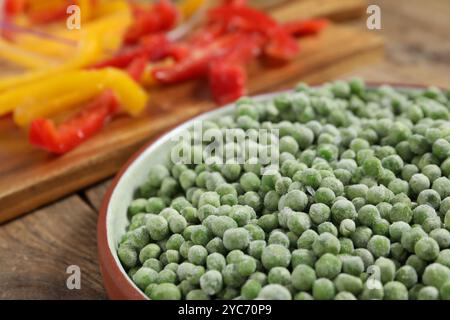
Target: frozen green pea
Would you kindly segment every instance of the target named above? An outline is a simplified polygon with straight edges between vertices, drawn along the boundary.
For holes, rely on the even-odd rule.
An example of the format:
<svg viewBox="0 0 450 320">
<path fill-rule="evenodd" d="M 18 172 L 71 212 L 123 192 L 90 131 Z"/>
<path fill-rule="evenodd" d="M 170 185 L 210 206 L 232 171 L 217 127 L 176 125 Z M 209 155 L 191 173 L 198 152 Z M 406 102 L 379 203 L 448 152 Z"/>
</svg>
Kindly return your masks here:
<svg viewBox="0 0 450 320">
<path fill-rule="evenodd" d="M 206 248 L 209 253 L 213 253 L 215 252 L 219 253 L 224 254 L 226 250 L 223 244 L 222 238 L 216 237 L 212 239 L 207 243 Z"/>
<path fill-rule="evenodd" d="M 192 229 L 191 238 L 192 241 L 194 245 L 199 245 L 206 246 L 206 244 L 210 241 L 212 237 L 211 233 L 208 229 L 208 228 L 202 225 L 197 225 Z"/>
<path fill-rule="evenodd" d="M 312 204 L 309 210 L 309 215 L 311 219 L 315 224 L 319 224 L 328 220 L 329 219 L 331 210 L 330 209 L 326 204 L 320 203 L 314 203 L 316 204 Z"/>
<path fill-rule="evenodd" d="M 291 258 L 291 253 L 288 249 L 283 246 L 276 244 L 272 244 L 265 247 L 262 252 L 261 261 L 263 265 L 266 269 L 270 269 L 277 266 L 286 267 L 290 264 Z"/>
<path fill-rule="evenodd" d="M 268 274 L 268 283 L 270 284 L 274 284 L 287 285 L 291 283 L 291 275 L 288 269 L 287 269 L 283 267 L 275 267 L 271 269 L 270 270 Z"/>
<path fill-rule="evenodd" d="M 238 268 L 236 264 L 229 264 L 222 270 L 223 282 L 226 286 L 236 288 L 240 287 L 245 281 L 245 277 L 244 277 L 238 272 Z"/>
<path fill-rule="evenodd" d="M 437 242 L 432 238 L 430 237 L 423 237 L 417 241 L 414 247 L 414 251 L 417 256 L 422 259 L 426 261 L 433 261 L 438 257 L 439 253 L 439 246 Z"/>
<path fill-rule="evenodd" d="M 428 189 L 430 186 L 430 181 L 427 176 L 424 175 L 424 174 L 418 173 L 412 176 L 409 181 L 409 185 L 412 191 L 418 194 L 422 191 Z"/>
<path fill-rule="evenodd" d="M 342 267 L 342 263 L 340 259 L 336 256 L 330 253 L 326 253 L 320 257 L 316 262 L 315 265 L 315 269 L 318 277 L 322 277 L 330 279 L 332 279 L 338 275 L 341 271 Z"/>
<path fill-rule="evenodd" d="M 215 270 L 209 270 L 200 277 L 200 286 L 203 291 L 207 294 L 210 295 L 214 295 L 221 291 L 223 284 L 222 275 L 219 271 Z"/>
<path fill-rule="evenodd" d="M 158 281 L 157 279 L 158 284 L 167 283 L 176 283 L 177 279 L 177 276 L 175 272 L 171 270 L 167 269 L 165 269 L 158 273 Z"/>
<path fill-rule="evenodd" d="M 202 246 L 198 245 L 194 245 L 188 249 L 188 258 L 189 262 L 190 262 L 197 265 L 201 265 L 205 264 L 208 253 L 206 249 Z"/>
<path fill-rule="evenodd" d="M 246 281 L 246 283 L 242 286 L 241 291 L 241 297 L 247 300 L 252 300 L 258 297 L 262 287 L 261 283 L 256 280 L 251 279 Z"/>
<path fill-rule="evenodd" d="M 295 211 L 302 211 L 306 207 L 308 203 L 308 199 L 305 193 L 299 190 L 293 190 L 288 192 L 285 196 L 284 201 L 284 207 L 286 207 L 290 208 Z"/>
<path fill-rule="evenodd" d="M 313 268 L 309 266 L 304 264 L 301 264 L 294 268 L 292 273 L 291 276 L 292 285 L 298 290 L 307 291 L 311 290 L 312 287 L 316 279 L 316 274 Z"/>
<path fill-rule="evenodd" d="M 338 292 L 334 298 L 334 300 L 357 300 L 355 296 L 352 293 L 348 292 Z"/>
<path fill-rule="evenodd" d="M 357 217 L 357 213 L 355 207 L 352 202 L 342 199 L 343 200 L 338 200 L 334 202 L 331 208 L 331 217 L 335 223 L 339 223 L 345 219 L 349 219 L 353 220 Z"/>
<path fill-rule="evenodd" d="M 351 234 L 351 238 L 356 248 L 366 248 L 370 239 L 371 238 L 373 233 L 371 229 L 367 227 L 362 226 L 356 227 L 356 231 Z"/>
<path fill-rule="evenodd" d="M 147 259 L 142 265 L 144 267 L 150 268 L 158 272 L 160 272 L 162 269 L 162 264 L 158 259 L 154 258 L 149 258 L 151 259 Z"/>
<path fill-rule="evenodd" d="M 171 283 L 164 283 L 156 286 L 152 289 L 151 294 L 150 296 L 152 300 L 180 300 L 181 298 L 181 293 L 178 287 Z"/>
<path fill-rule="evenodd" d="M 120 245 L 119 244 L 118 252 L 118 256 L 123 265 L 128 269 L 136 266 L 138 261 L 138 255 L 135 248 L 131 245 L 126 242 Z"/>
<path fill-rule="evenodd" d="M 161 249 L 157 244 L 151 243 L 142 248 L 139 254 L 139 259 L 141 263 L 143 263 L 147 260 L 151 258 L 158 258 L 161 252 Z"/>
<path fill-rule="evenodd" d="M 386 283 L 384 286 L 384 300 L 408 300 L 408 291 L 404 284 L 401 283 L 397 281 L 393 281 Z"/>
<path fill-rule="evenodd" d="M 418 227 L 414 227 L 402 233 L 401 240 L 400 240 L 403 247 L 410 252 L 414 252 L 416 243 L 422 238 L 427 236 L 427 235 L 423 230 L 422 228 Z"/>
<path fill-rule="evenodd" d="M 450 247 L 450 232 L 445 229 L 441 228 L 436 228 L 429 233 L 429 236 L 437 242 L 440 248 L 441 249 L 445 249 Z"/>
<path fill-rule="evenodd" d="M 212 253 L 207 257 L 206 261 L 206 265 L 208 270 L 216 270 L 220 271 L 225 267 L 226 263 L 225 257 L 222 254 L 218 253 Z"/>
<path fill-rule="evenodd" d="M 278 227 L 278 219 L 276 215 L 272 214 L 266 214 L 259 217 L 258 221 L 258 225 L 266 232 L 268 232 Z"/>
<path fill-rule="evenodd" d="M 339 196 L 343 195 L 344 191 L 344 186 L 342 182 L 339 179 L 331 177 L 327 177 L 323 179 L 322 180 L 320 186 L 322 188 L 327 188 L 332 190 L 335 195 L 335 196 Z"/>
<path fill-rule="evenodd" d="M 439 207 L 441 200 L 439 193 L 434 190 L 430 189 L 428 189 L 420 192 L 417 198 L 417 203 L 420 205 L 426 204 L 436 209 L 437 208 Z"/>
<path fill-rule="evenodd" d="M 399 242 L 397 242 L 391 244 L 390 253 L 391 257 L 400 263 L 404 263 L 407 257 L 408 257 L 408 253 Z"/>
<path fill-rule="evenodd" d="M 289 217 L 287 221 L 287 225 L 288 229 L 298 235 L 300 235 L 311 227 L 311 222 L 310 217 L 306 214 L 302 212 L 293 212 Z"/>
<path fill-rule="evenodd" d="M 373 177 L 377 177 L 381 175 L 382 171 L 382 166 L 381 162 L 378 158 L 374 157 L 369 157 L 364 160 L 363 164 L 363 168 L 366 175 Z"/>
<path fill-rule="evenodd" d="M 248 250 L 249 255 L 250 255 L 256 259 L 261 259 L 261 257 L 263 250 L 266 246 L 266 241 L 264 240 L 254 240 L 249 243 Z"/>
<path fill-rule="evenodd" d="M 256 262 L 256 260 L 252 257 L 248 256 L 244 256 L 240 261 L 236 263 L 238 272 L 241 276 L 245 277 L 249 276 L 255 272 L 257 267 Z"/>
<path fill-rule="evenodd" d="M 439 263 L 432 263 L 426 267 L 422 277 L 422 280 L 425 285 L 427 285 L 435 287 L 438 289 L 444 284 L 449 281 L 450 281 L 450 269 L 447 267 Z"/>
<path fill-rule="evenodd" d="M 338 275 L 334 281 L 336 287 L 339 292 L 349 292 L 355 295 L 358 295 L 363 289 L 363 284 L 360 278 L 359 277 L 343 273 Z"/>
<path fill-rule="evenodd" d="M 335 287 L 332 281 L 328 279 L 324 278 L 319 278 L 321 279 L 318 279 L 314 282 L 312 290 L 313 296 L 315 300 L 333 300 L 334 297 L 336 292 Z"/>
<path fill-rule="evenodd" d="M 441 286 L 440 291 L 440 296 L 441 300 L 450 300 L 450 281 L 448 281 Z"/>
<path fill-rule="evenodd" d="M 438 193 L 442 199 L 443 199 L 449 196 L 450 194 L 450 180 L 446 177 L 440 177 L 435 180 L 434 180 L 432 185 L 432 189 Z"/>
<path fill-rule="evenodd" d="M 312 245 L 318 236 L 317 232 L 313 231 L 315 230 L 308 229 L 310 230 L 307 230 L 301 234 L 297 241 L 297 247 L 300 249 L 311 249 L 312 247 Z"/>
<path fill-rule="evenodd" d="M 354 276 L 359 276 L 363 273 L 365 269 L 363 260 L 358 256 L 345 256 L 342 260 L 342 268 L 343 272 Z"/>
<path fill-rule="evenodd" d="M 376 220 L 380 219 L 380 215 L 378 209 L 373 205 L 365 205 L 358 210 L 358 220 L 360 224 L 367 226 L 373 226 Z"/>
<path fill-rule="evenodd" d="M 340 250 L 340 243 L 336 236 L 335 236 L 330 233 L 327 232 L 320 234 L 314 241 L 312 245 L 312 249 L 317 256 L 321 256 L 327 253 L 338 254 Z"/>
<path fill-rule="evenodd" d="M 386 256 L 389 254 L 390 250 L 390 240 L 386 237 L 378 235 L 374 235 L 368 242 L 367 244 L 367 248 L 375 257 Z"/>
<path fill-rule="evenodd" d="M 168 234 L 169 230 L 169 227 L 166 219 L 165 219 L 161 216 L 153 215 L 151 215 L 147 217 L 146 227 L 149 233 L 151 238 L 154 240 L 161 240 L 165 238 Z"/>
<path fill-rule="evenodd" d="M 317 230 L 319 234 L 325 233 L 329 233 L 335 236 L 336 238 L 338 235 L 338 230 L 334 224 L 328 221 L 326 221 L 317 226 Z"/>
<path fill-rule="evenodd" d="M 275 230 L 271 232 L 268 240 L 268 244 L 278 244 L 283 246 L 287 248 L 289 248 L 290 244 L 290 242 L 286 234 L 278 230 Z"/>
<path fill-rule="evenodd" d="M 152 283 L 156 283 L 158 279 L 158 272 L 150 268 L 142 267 L 134 273 L 133 278 L 132 276 L 133 281 L 141 290 L 145 290 L 145 289 L 148 285 Z"/>
<path fill-rule="evenodd" d="M 404 284 L 406 288 L 410 289 L 411 288 L 416 284 L 418 280 L 418 276 L 416 270 L 412 267 L 408 265 L 405 265 L 398 269 L 395 275 L 395 280 Z"/>
<path fill-rule="evenodd" d="M 427 286 L 420 289 L 417 295 L 417 300 L 439 300 L 439 290 L 434 287 L 430 286 Z"/>
<path fill-rule="evenodd" d="M 383 257 L 379 257 L 375 262 L 375 266 L 379 268 L 379 271 L 374 273 L 375 275 L 380 277 L 379 280 L 384 284 L 394 280 L 395 277 L 396 267 L 393 261 L 390 259 Z"/>
<path fill-rule="evenodd" d="M 145 199 L 139 198 L 141 199 L 136 199 L 131 202 L 128 208 L 128 212 L 130 216 L 133 216 L 139 213 L 141 213 L 146 212 L 147 200 Z"/>
<path fill-rule="evenodd" d="M 239 227 L 238 226 L 235 220 L 230 217 L 226 216 L 221 216 L 217 218 L 217 222 L 212 225 L 212 231 L 215 235 L 219 237 L 223 237 L 226 230 L 231 229 Z"/>
<path fill-rule="evenodd" d="M 311 251 L 304 249 L 297 249 L 292 252 L 291 265 L 292 263 L 292 268 L 294 268 L 295 269 L 298 265 L 303 264 L 313 267 L 316 261 L 316 257 L 315 256 Z"/>
<path fill-rule="evenodd" d="M 339 239 L 341 248 L 339 253 L 342 254 L 352 254 L 354 250 L 354 246 L 352 240 L 348 238 L 343 237 Z"/>
<path fill-rule="evenodd" d="M 399 202 L 394 204 L 390 211 L 390 213 L 389 220 L 393 223 L 398 221 L 402 221 L 408 223 L 412 220 L 413 215 L 411 210 L 410 205 L 402 202 Z"/>
<path fill-rule="evenodd" d="M 332 204 L 335 198 L 335 195 L 333 191 L 329 188 L 322 187 L 318 189 L 317 189 L 314 195 L 314 198 L 317 204 L 324 204 L 328 206 Z"/>
<path fill-rule="evenodd" d="M 226 249 L 230 250 L 239 249 L 243 250 L 247 247 L 250 241 L 250 239 L 249 234 L 247 230 L 243 228 L 231 228 L 233 229 L 228 229 L 224 232 L 223 237 L 223 242 Z"/>
<path fill-rule="evenodd" d="M 343 220 L 342 220 L 339 226 L 339 230 L 340 234 L 346 237 L 351 235 L 356 229 L 356 225 L 354 221 L 350 219 L 345 219 Z"/>
<path fill-rule="evenodd" d="M 265 286 L 260 290 L 258 297 L 259 300 L 291 300 L 292 296 L 288 289 L 278 284 L 269 284 Z"/>
</svg>

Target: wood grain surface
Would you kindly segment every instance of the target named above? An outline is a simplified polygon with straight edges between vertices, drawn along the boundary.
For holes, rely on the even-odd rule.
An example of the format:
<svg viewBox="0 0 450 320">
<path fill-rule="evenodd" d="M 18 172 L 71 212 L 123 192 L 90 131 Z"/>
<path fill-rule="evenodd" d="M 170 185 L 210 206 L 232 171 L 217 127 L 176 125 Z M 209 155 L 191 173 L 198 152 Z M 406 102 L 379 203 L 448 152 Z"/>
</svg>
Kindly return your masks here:
<svg viewBox="0 0 450 320">
<path fill-rule="evenodd" d="M 95 222 L 102 197 L 110 182 L 107 180 L 92 187 L 0 227 L 0 298 L 13 299 L 50 299 L 67 298 L 100 299 L 105 297 L 97 269 L 95 241 L 96 237 Z M 363 76 L 367 81 L 425 83 L 450 87 L 450 44 L 446 33 L 450 28 L 450 21 L 446 15 L 450 10 L 450 0 L 374 0 L 382 9 L 382 30 L 372 32 L 385 38 L 386 44 L 385 60 L 359 68 L 338 77 Z M 82 289 L 78 292 L 67 291 L 65 284 L 67 266 L 77 262 L 82 269 Z M 350 26 L 365 28 L 365 18 L 355 22 L 349 23 Z"/>
<path fill-rule="evenodd" d="M 137 118 L 122 117 L 113 121 L 107 128 L 72 152 L 60 157 L 51 155 L 44 151 L 31 148 L 26 137 L 27 133 L 16 128 L 9 118 L 0 118 L 0 199 L 3 209 L 0 213 L 0 223 L 87 186 L 113 174 L 135 150 L 154 134 L 214 107 L 205 82 L 191 82 L 180 85 L 161 88 L 150 89 L 150 102 L 147 111 Z M 300 40 L 302 51 L 294 61 L 283 66 L 269 66 L 263 61 L 256 62 L 250 66 L 250 79 L 249 94 L 255 94 L 289 86 L 299 81 L 320 82 L 351 69 L 356 65 L 364 65 L 381 56 L 382 48 L 381 38 L 358 29 L 332 25 L 317 37 L 308 37 Z M 298 17 L 317 16 L 329 16 L 331 12 L 339 12 L 341 2 L 336 0 L 304 0 L 287 2 L 288 11 L 285 6 L 277 7 L 271 11 L 281 21 L 288 21 L 294 18 L 291 12 L 298 12 Z M 350 7 L 360 11 L 362 0 L 345 0 L 346 5 L 342 7 L 347 13 Z"/>
</svg>

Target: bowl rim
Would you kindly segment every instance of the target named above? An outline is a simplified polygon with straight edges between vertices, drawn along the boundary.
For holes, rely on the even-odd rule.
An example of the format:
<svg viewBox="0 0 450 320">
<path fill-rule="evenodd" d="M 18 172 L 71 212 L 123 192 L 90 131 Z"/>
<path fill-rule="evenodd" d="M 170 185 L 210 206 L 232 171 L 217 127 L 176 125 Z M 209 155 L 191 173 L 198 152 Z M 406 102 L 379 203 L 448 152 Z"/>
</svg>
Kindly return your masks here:
<svg viewBox="0 0 450 320">
<path fill-rule="evenodd" d="M 108 210 L 114 190 L 123 176 L 139 157 L 147 150 L 166 137 L 170 137 L 174 132 L 186 127 L 190 127 L 195 122 L 208 117 L 220 111 L 224 112 L 234 106 L 236 102 L 232 102 L 197 115 L 185 121 L 171 126 L 152 137 L 128 159 L 115 176 L 104 196 L 99 212 L 97 227 L 97 239 L 98 261 L 103 281 L 105 285 L 107 276 L 111 275 L 116 287 L 122 291 L 125 298 L 136 300 L 148 300 L 144 293 L 134 285 L 126 273 L 124 273 L 110 249 L 108 238 L 108 226 L 107 222 Z M 417 84 L 411 84 L 392 82 L 366 82 L 366 87 L 378 87 L 383 85 L 387 85 L 399 89 L 425 89 L 431 85 Z M 263 100 L 282 93 L 293 91 L 291 90 L 281 90 L 268 93 L 259 94 L 250 96 L 254 99 L 259 100 Z M 312 85 L 310 86 L 321 86 L 325 83 Z M 106 296 L 111 297 L 108 291 Z"/>
</svg>

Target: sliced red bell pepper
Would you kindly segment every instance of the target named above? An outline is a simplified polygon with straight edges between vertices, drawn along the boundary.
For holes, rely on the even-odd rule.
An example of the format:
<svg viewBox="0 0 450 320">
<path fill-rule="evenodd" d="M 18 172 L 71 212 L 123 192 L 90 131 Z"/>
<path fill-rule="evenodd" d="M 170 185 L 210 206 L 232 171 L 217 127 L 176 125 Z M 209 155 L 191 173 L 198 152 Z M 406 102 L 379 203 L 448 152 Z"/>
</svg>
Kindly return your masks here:
<svg viewBox="0 0 450 320">
<path fill-rule="evenodd" d="M 302 36 L 312 35 L 317 33 L 321 31 L 329 24 L 329 21 L 325 19 L 317 19 L 313 20 L 304 20 L 294 21 L 283 24 L 283 29 L 289 34 L 297 37 Z"/>
<path fill-rule="evenodd" d="M 245 95 L 246 82 L 247 80 L 246 72 L 243 66 L 224 63 L 215 63 L 211 65 L 209 72 L 209 79 L 211 91 L 214 99 L 218 104 L 225 104 L 233 101 Z"/>
<path fill-rule="evenodd" d="M 135 20 L 133 24 L 129 28 L 125 36 L 125 43 L 132 44 L 138 42 L 140 38 L 146 35 L 157 32 L 166 31 L 174 27 L 178 18 L 178 12 L 175 6 L 169 0 L 162 0 L 147 8 L 138 4 L 133 4 Z"/>
<path fill-rule="evenodd" d="M 261 40 L 259 36 L 243 33 L 230 33 L 220 37 L 210 44 L 203 47 L 193 47 L 189 56 L 172 66 L 161 66 L 153 69 L 153 74 L 156 80 L 162 83 L 168 84 L 181 82 L 187 80 L 199 78 L 207 75 L 209 64 L 215 61 L 230 61 L 230 63 L 244 63 L 259 53 L 257 41 Z"/>
<path fill-rule="evenodd" d="M 209 11 L 208 15 L 210 23 L 219 23 L 224 25 L 227 30 L 237 30 L 251 32 L 258 32 L 267 37 L 267 46 L 265 52 L 270 57 L 283 60 L 287 60 L 291 59 L 298 53 L 299 49 L 298 45 L 294 38 L 288 33 L 270 16 L 263 12 L 245 5 L 238 5 L 228 4 L 216 8 Z"/>
<path fill-rule="evenodd" d="M 141 39 L 140 44 L 137 46 L 130 48 L 124 50 L 115 56 L 107 60 L 97 63 L 92 67 L 97 69 L 107 67 L 125 68 L 134 60 L 144 55 L 148 57 L 146 58 L 151 61 L 156 61 L 165 57 L 170 54 L 169 50 L 171 50 L 172 45 L 165 35 L 161 33 L 147 36 Z"/>
<path fill-rule="evenodd" d="M 128 74 L 135 80 L 138 82 L 140 82 L 145 71 L 148 61 L 148 57 L 147 55 L 144 55 L 137 57 L 128 65 L 127 70 Z"/>
<path fill-rule="evenodd" d="M 26 0 L 4 0 L 4 5 L 3 9 L 5 16 L 14 16 L 24 11 L 26 6 Z"/>
<path fill-rule="evenodd" d="M 67 17 L 67 10 L 68 6 L 77 4 L 76 0 L 66 0 L 65 3 L 50 10 L 45 10 L 34 12 L 29 12 L 28 17 L 33 24 L 45 24 L 61 20 Z"/>
<path fill-rule="evenodd" d="M 112 91 L 107 90 L 77 114 L 57 127 L 52 120 L 41 118 L 34 120 L 31 124 L 29 134 L 29 140 L 31 144 L 35 146 L 57 154 L 62 154 L 71 150 L 86 140 L 104 127 L 105 124 L 115 115 L 119 108 L 119 102 Z"/>
</svg>

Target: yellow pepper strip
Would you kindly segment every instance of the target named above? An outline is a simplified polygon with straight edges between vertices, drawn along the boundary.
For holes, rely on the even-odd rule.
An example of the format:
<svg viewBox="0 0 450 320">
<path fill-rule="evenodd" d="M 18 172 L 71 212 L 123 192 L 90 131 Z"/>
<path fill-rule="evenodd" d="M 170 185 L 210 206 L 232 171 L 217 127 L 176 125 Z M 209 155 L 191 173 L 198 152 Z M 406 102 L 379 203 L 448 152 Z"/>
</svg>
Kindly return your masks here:
<svg viewBox="0 0 450 320">
<path fill-rule="evenodd" d="M 78 91 L 65 94 L 52 99 L 45 99 L 45 101 L 36 102 L 31 105 L 25 105 L 17 107 L 14 111 L 13 117 L 16 124 L 23 127 L 27 126 L 35 119 L 41 117 L 47 117 L 52 116 L 62 111 L 74 108 L 91 99 L 101 92 L 98 87 L 94 86 L 90 88 L 86 88 L 86 91 Z"/>
<path fill-rule="evenodd" d="M 17 34 L 14 38 L 14 42 L 23 49 L 33 53 L 44 55 L 51 57 L 58 58 L 66 58 L 70 57 L 73 53 L 74 47 L 68 44 L 60 43 L 56 41 L 49 39 L 42 38 L 37 36 L 25 34 Z"/>
<path fill-rule="evenodd" d="M 85 39 L 79 44 L 79 53 L 73 58 L 66 63 L 61 65 L 46 69 L 34 71 L 18 75 L 0 79 L 0 93 L 6 90 L 42 80 L 43 78 L 50 77 L 59 73 L 83 67 L 92 64 L 98 60 L 103 51 L 98 40 L 98 35 L 91 33 L 87 33 Z"/>
<path fill-rule="evenodd" d="M 205 0 L 183 0 L 178 6 L 178 7 L 183 17 L 189 17 L 191 16 L 204 4 Z"/>
<path fill-rule="evenodd" d="M 49 97 L 68 94 L 74 90 L 77 92 L 84 92 L 91 89 L 93 86 L 99 90 L 111 89 L 116 93 L 121 104 L 125 111 L 133 115 L 137 115 L 145 108 L 147 101 L 147 94 L 128 74 L 118 69 L 110 68 L 106 68 L 101 70 L 92 70 L 72 71 L 64 73 L 60 73 L 52 77 L 44 79 L 40 81 L 22 86 L 0 95 L 0 116 L 8 113 L 19 107 L 28 108 L 33 108 L 34 104 L 39 103 Z"/>
<path fill-rule="evenodd" d="M 55 61 L 48 58 L 32 52 L 29 52 L 14 44 L 4 40 L 0 38 L 0 57 L 5 59 L 12 63 L 24 68 L 31 69 L 36 69 L 44 67 L 49 67 L 55 64 Z"/>
</svg>

